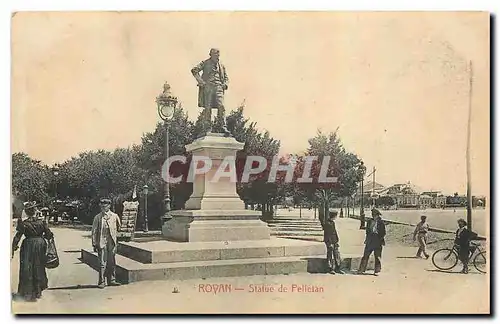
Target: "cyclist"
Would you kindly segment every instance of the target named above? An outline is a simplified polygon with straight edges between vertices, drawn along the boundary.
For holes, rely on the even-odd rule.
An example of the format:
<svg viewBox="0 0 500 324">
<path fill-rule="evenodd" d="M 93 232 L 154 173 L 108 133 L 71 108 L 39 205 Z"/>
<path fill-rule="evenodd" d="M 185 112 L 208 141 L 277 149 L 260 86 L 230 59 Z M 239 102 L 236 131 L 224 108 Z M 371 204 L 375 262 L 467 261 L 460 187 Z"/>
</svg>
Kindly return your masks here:
<svg viewBox="0 0 500 324">
<path fill-rule="evenodd" d="M 455 242 L 454 242 L 457 248 L 459 256 L 459 260 L 462 262 L 463 266 L 461 273 L 468 274 L 468 263 L 471 250 L 470 244 L 471 240 L 475 239 L 477 236 L 477 234 L 471 231 L 466 228 L 467 222 L 463 219 L 459 219 L 457 222 L 459 227 L 456 232 Z"/>
</svg>

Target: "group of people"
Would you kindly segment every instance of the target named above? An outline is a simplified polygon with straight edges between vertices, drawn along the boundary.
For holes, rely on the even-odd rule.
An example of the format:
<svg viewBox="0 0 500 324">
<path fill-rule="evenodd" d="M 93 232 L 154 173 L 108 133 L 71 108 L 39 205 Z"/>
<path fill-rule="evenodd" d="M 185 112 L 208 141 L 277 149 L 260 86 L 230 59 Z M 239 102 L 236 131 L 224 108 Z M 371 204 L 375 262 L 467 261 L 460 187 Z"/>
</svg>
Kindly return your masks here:
<svg viewBox="0 0 500 324">
<path fill-rule="evenodd" d="M 381 213 L 378 209 L 372 208 L 372 219 L 368 219 L 365 232 L 365 246 L 358 270 L 356 274 L 362 274 L 366 272 L 369 258 L 373 252 L 375 258 L 374 275 L 378 276 L 381 271 L 381 264 L 382 250 L 385 243 L 385 239 L 386 231 L 385 224 L 381 217 Z M 335 225 L 335 220 L 338 214 L 337 211 L 329 211 L 328 216 L 325 215 L 325 219 L 320 216 L 320 220 L 324 234 L 324 240 L 327 250 L 327 265 L 329 273 L 334 274 L 343 274 L 341 267 L 341 259 L 339 249 L 339 237 Z M 454 242 L 459 255 L 459 259 L 463 266 L 461 273 L 467 274 L 470 254 L 470 242 L 477 237 L 477 234 L 467 229 L 467 222 L 463 219 L 459 219 Z M 429 258 L 427 251 L 427 237 L 429 230 L 429 225 L 427 222 L 427 218 L 424 214 L 413 232 L 413 240 L 418 242 L 417 258 Z"/>
<path fill-rule="evenodd" d="M 14 252 L 18 250 L 20 241 L 24 235 L 20 248 L 20 256 L 19 279 L 17 295 L 27 301 L 34 302 L 41 298 L 43 291 L 48 288 L 48 279 L 46 269 L 48 266 L 47 251 L 48 241 L 52 240 L 54 236 L 52 232 L 48 227 L 47 221 L 42 218 L 37 217 L 37 208 L 35 203 L 29 203 L 24 205 L 24 213 L 25 217 L 19 219 L 16 228 L 16 233 L 13 238 L 11 259 L 14 255 Z M 121 223 L 118 215 L 110 211 L 111 200 L 107 199 L 101 199 L 100 204 L 101 212 L 94 217 L 92 228 L 92 244 L 94 251 L 97 253 L 100 265 L 98 283 L 98 287 L 102 289 L 106 286 L 117 286 L 121 285 L 116 281 L 116 266 L 115 257 L 117 249 L 117 234 Z"/>
<path fill-rule="evenodd" d="M 454 244 L 458 252 L 458 257 L 462 265 L 461 273 L 467 274 L 469 270 L 468 266 L 471 249 L 470 242 L 478 236 L 477 234 L 467 229 L 467 223 L 464 219 L 460 219 L 456 222 L 458 223 L 458 228 L 455 234 Z M 416 257 L 421 259 L 422 255 L 427 259 L 430 257 L 426 250 L 427 241 L 427 237 L 429 230 L 429 226 L 426 215 L 422 215 L 420 221 L 415 228 L 413 235 L 413 239 L 414 241 L 418 240 L 419 247 L 417 251 Z"/>
<path fill-rule="evenodd" d="M 35 301 L 42 297 L 42 291 L 48 288 L 48 281 L 46 270 L 47 241 L 54 237 L 45 220 L 38 218 L 36 204 L 26 204 L 24 210 L 26 217 L 18 221 L 12 245 L 12 258 L 15 251 L 19 249 L 19 243 L 24 235 L 20 250 L 20 258 L 18 295 L 29 301 Z M 98 287 L 102 289 L 108 286 L 117 286 L 121 285 L 116 281 L 116 265 L 115 258 L 117 250 L 117 235 L 121 224 L 120 217 L 110 210 L 111 203 L 110 199 L 100 199 L 101 212 L 94 217 L 92 228 L 92 247 L 97 254 L 100 266 L 99 268 Z M 372 213 L 372 218 L 367 221 L 364 242 L 365 246 L 362 258 L 357 273 L 362 274 L 366 271 L 369 257 L 374 254 L 375 260 L 374 275 L 378 275 L 381 271 L 381 264 L 382 250 L 385 243 L 386 228 L 380 210 L 373 208 Z M 324 240 L 327 250 L 327 263 L 329 272 L 333 274 L 343 274 L 339 249 L 339 236 L 336 229 L 335 220 L 338 214 L 336 211 L 330 211 L 326 217 L 319 217 L 324 231 Z M 467 222 L 459 218 L 458 223 L 459 227 L 455 236 L 455 244 L 459 253 L 459 258 L 463 265 L 462 273 L 468 273 L 470 242 L 477 235 L 466 228 Z M 416 256 L 429 258 L 426 248 L 429 226 L 426 220 L 426 216 L 422 216 L 413 233 L 414 240 L 418 240 L 419 247 Z"/>
<path fill-rule="evenodd" d="M 381 263 L 382 249 L 385 244 L 386 229 L 379 210 L 374 208 L 372 211 L 372 219 L 369 219 L 366 227 L 365 246 L 362 258 L 357 273 L 362 274 L 366 272 L 369 258 L 373 252 L 375 259 L 375 264 L 374 275 L 378 275 L 381 270 Z M 328 215 L 325 220 L 320 216 L 320 220 L 324 233 L 324 240 L 327 250 L 327 265 L 329 273 L 334 274 L 344 274 L 341 268 L 341 259 L 339 249 L 339 236 L 336 229 L 335 223 L 338 213 L 337 211 L 329 211 Z"/>
</svg>

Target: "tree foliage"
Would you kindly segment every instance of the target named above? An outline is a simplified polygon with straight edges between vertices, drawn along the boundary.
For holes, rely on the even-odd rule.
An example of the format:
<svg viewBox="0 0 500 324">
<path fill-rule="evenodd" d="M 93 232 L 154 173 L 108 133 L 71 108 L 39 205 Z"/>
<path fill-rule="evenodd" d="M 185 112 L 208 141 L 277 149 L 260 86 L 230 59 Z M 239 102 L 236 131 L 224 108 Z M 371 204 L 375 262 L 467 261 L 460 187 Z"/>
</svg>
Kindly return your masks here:
<svg viewBox="0 0 500 324">
<path fill-rule="evenodd" d="M 237 190 L 241 198 L 247 203 L 251 204 L 255 203 L 260 204 L 272 204 L 277 196 L 278 185 L 267 181 L 273 158 L 278 154 L 280 146 L 280 142 L 272 137 L 268 131 L 260 132 L 257 128 L 256 122 L 252 122 L 244 116 L 244 105 L 242 104 L 239 108 L 231 112 L 227 118 L 227 126 L 237 141 L 245 143 L 243 150 L 237 153 L 236 171 L 238 178 L 241 178 L 248 156 L 257 156 L 262 157 L 267 161 L 265 169 L 259 173 L 252 176 L 249 182 L 245 183 L 238 183 Z M 256 168 L 258 164 L 253 164 L 251 168 Z"/>
<path fill-rule="evenodd" d="M 293 196 L 296 202 L 323 203 L 324 201 L 319 198 L 318 193 L 328 193 L 327 197 L 350 197 L 356 192 L 358 184 L 362 179 L 364 170 L 361 161 L 356 154 L 347 151 L 344 147 L 338 135 L 338 130 L 328 134 L 318 131 L 315 137 L 309 139 L 309 147 L 303 156 L 294 156 L 296 163 L 296 169 L 293 184 L 283 184 L 284 194 Z M 297 179 L 303 176 L 308 176 L 304 172 L 308 159 L 311 159 L 309 177 L 312 178 L 312 182 L 298 182 Z M 320 176 L 322 175 L 321 171 L 323 164 L 326 166 L 325 176 L 338 178 L 336 182 L 323 182 Z M 317 159 L 312 161 L 313 156 Z"/>
<path fill-rule="evenodd" d="M 12 156 L 12 185 L 13 195 L 24 201 L 30 200 L 34 200 L 38 202 L 46 202 L 50 198 L 49 194 L 51 175 L 49 168 L 41 163 L 41 161 L 32 159 L 26 153 L 14 153 Z"/>
<path fill-rule="evenodd" d="M 331 187 L 339 197 L 350 197 L 356 192 L 357 186 L 363 176 L 363 171 L 361 167 L 361 161 L 357 155 L 346 150 L 341 141 L 337 130 L 327 135 L 319 131 L 315 137 L 309 140 L 310 146 L 308 150 L 308 155 L 322 157 L 331 156 L 329 171 L 329 173 L 337 177 L 338 181 Z"/>
<path fill-rule="evenodd" d="M 71 158 L 60 165 L 58 180 L 58 192 L 61 197 L 75 197 L 82 201 L 87 206 L 88 218 L 97 211 L 98 200 L 102 197 L 112 198 L 124 193 L 131 192 L 135 185 L 140 182 L 143 177 L 144 171 L 137 166 L 134 150 L 132 149 L 117 148 L 113 151 L 106 151 L 102 150 L 82 152 L 76 157 Z"/>
</svg>

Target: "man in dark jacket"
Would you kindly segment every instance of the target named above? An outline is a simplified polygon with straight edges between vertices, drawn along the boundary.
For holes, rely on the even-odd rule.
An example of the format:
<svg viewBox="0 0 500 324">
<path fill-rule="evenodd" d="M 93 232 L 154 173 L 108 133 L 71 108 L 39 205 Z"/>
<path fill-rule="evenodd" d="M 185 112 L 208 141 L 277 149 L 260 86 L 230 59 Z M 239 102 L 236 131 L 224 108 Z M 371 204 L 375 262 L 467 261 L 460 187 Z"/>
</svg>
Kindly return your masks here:
<svg viewBox="0 0 500 324">
<path fill-rule="evenodd" d="M 337 273 L 341 274 L 345 273 L 341 269 L 341 260 L 339 250 L 339 237 L 337 231 L 336 232 L 335 219 L 338 213 L 335 211 L 330 211 L 326 220 L 320 217 L 320 221 L 324 232 L 324 242 L 326 246 L 327 250 L 327 262 L 329 270 L 329 273 L 333 274 Z"/>
<path fill-rule="evenodd" d="M 468 266 L 470 250 L 470 242 L 477 237 L 477 234 L 471 231 L 466 228 L 467 222 L 463 219 L 459 219 L 458 222 L 459 229 L 456 232 L 456 237 L 454 243 L 457 248 L 459 256 L 459 260 L 462 262 L 463 266 L 461 273 L 468 274 Z"/>
<path fill-rule="evenodd" d="M 365 247 L 363 257 L 362 257 L 358 271 L 358 274 L 362 274 L 366 271 L 368 260 L 373 251 L 375 259 L 375 264 L 374 275 L 377 276 L 381 270 L 381 260 L 382 248 L 385 244 L 385 240 L 384 238 L 386 234 L 385 224 L 381 218 L 381 214 L 379 210 L 374 208 L 372 211 L 372 215 L 373 219 L 368 221 L 366 228 L 366 232 Z"/>
</svg>

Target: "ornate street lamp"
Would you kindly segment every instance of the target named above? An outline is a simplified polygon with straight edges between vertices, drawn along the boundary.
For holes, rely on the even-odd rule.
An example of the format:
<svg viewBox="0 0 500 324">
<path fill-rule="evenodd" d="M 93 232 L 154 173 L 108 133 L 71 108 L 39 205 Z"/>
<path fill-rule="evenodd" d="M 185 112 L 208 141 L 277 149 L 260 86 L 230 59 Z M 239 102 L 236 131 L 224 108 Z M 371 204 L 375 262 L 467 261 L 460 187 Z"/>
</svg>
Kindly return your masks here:
<svg viewBox="0 0 500 324">
<path fill-rule="evenodd" d="M 163 87 L 163 91 L 156 99 L 157 107 L 160 118 L 164 121 L 165 129 L 165 139 L 164 144 L 165 158 L 167 159 L 169 156 L 169 121 L 173 115 L 178 101 L 177 97 L 172 95 L 170 90 L 171 86 L 166 81 Z M 165 181 L 164 188 L 164 213 L 163 220 L 166 221 L 171 218 L 170 213 L 170 202 L 169 185 L 168 181 Z"/>
<path fill-rule="evenodd" d="M 146 183 L 143 187 L 144 203 L 144 210 L 143 208 L 144 215 L 144 219 L 145 225 L 144 232 L 148 233 L 148 186 Z"/>
<path fill-rule="evenodd" d="M 52 167 L 52 173 L 54 177 L 54 196 L 56 205 L 57 207 L 58 188 L 58 180 L 59 170 L 59 166 L 60 165 L 56 164 Z M 58 211 L 56 211 L 54 215 L 54 223 L 58 223 Z"/>
</svg>

